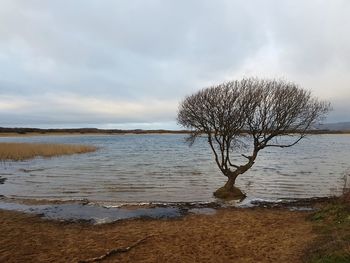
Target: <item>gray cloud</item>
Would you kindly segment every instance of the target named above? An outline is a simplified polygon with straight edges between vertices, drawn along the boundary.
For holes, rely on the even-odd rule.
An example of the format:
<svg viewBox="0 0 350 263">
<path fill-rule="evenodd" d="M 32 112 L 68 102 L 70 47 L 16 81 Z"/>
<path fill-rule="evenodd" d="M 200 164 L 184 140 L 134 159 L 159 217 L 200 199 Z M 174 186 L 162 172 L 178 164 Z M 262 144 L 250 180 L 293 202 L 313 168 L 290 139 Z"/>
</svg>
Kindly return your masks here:
<svg viewBox="0 0 350 263">
<path fill-rule="evenodd" d="M 200 88 L 229 79 L 252 75 L 264 77 L 283 77 L 297 82 L 309 89 L 316 95 L 332 101 L 335 109 L 329 120 L 350 120 L 344 112 L 350 109 L 343 101 L 350 98 L 349 78 L 350 62 L 349 1 L 306 1 L 224 1 L 195 0 L 191 1 L 162 1 L 158 0 L 140 1 L 98 1 L 94 0 L 60 1 L 3 0 L 0 9 L 0 116 L 3 123 L 10 125 L 64 125 L 89 124 L 99 126 L 115 126 L 154 123 L 167 125 L 174 122 L 178 102 L 186 95 Z"/>
</svg>

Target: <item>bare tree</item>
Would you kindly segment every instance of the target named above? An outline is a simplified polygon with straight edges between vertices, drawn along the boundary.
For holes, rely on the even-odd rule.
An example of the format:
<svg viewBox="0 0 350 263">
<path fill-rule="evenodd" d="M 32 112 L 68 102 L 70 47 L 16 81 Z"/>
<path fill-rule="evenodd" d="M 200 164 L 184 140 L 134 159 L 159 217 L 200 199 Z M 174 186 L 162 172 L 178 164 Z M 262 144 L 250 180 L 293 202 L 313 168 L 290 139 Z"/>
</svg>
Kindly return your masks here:
<svg viewBox="0 0 350 263">
<path fill-rule="evenodd" d="M 231 81 L 204 89 L 184 99 L 179 108 L 177 120 L 180 125 L 191 130 L 188 140 L 191 146 L 197 137 L 205 135 L 214 154 L 215 160 L 220 170 L 228 179 L 225 185 L 217 190 L 214 195 L 221 198 L 234 197 L 244 197 L 243 193 L 234 186 L 237 177 L 244 173 L 252 167 L 258 155 L 259 151 L 267 147 L 278 147 L 283 148 L 293 146 L 306 136 L 308 130 L 324 118 L 330 109 L 330 104 L 313 97 L 310 92 L 301 88 L 294 83 L 281 80 L 274 80 L 250 78 L 239 81 Z M 253 152 L 249 155 L 241 154 L 246 161 L 241 164 L 233 164 L 232 152 L 240 150 L 242 136 L 248 137 Z M 286 144 L 280 143 L 279 137 L 291 134 L 292 141 Z"/>
</svg>

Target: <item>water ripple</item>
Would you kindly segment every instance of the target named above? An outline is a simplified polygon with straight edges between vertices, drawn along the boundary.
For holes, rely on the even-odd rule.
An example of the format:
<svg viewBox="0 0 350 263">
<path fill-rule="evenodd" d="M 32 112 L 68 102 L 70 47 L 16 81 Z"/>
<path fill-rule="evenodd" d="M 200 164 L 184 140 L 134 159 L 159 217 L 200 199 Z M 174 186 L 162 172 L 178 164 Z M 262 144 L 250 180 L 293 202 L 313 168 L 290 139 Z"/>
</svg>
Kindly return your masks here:
<svg viewBox="0 0 350 263">
<path fill-rule="evenodd" d="M 66 200 L 87 198 L 97 202 L 172 202 L 213 201 L 212 192 L 224 184 L 225 179 L 216 166 L 209 148 L 204 139 L 190 148 L 185 144 L 183 135 L 126 135 L 122 136 L 51 136 L 0 138 L 1 141 L 37 142 L 91 144 L 100 148 L 97 152 L 47 159 L 37 158 L 29 161 L 4 163 L 0 165 L 0 173 L 3 184 L 0 184 L 0 195 L 11 197 Z M 250 197 L 272 200 L 337 195 L 343 191 L 345 181 L 344 176 L 349 174 L 350 135 L 318 135 L 311 136 L 294 147 L 283 149 L 271 148 L 261 152 L 254 167 L 248 172 L 238 178 L 237 185 Z M 242 160 L 238 154 L 234 159 Z"/>
</svg>

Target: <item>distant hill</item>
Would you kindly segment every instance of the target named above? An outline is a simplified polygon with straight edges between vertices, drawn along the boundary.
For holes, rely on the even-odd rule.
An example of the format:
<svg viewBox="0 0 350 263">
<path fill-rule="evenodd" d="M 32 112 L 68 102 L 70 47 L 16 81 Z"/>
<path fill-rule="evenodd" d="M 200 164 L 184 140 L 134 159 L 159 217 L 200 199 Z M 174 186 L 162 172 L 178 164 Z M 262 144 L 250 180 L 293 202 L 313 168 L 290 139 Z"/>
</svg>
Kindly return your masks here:
<svg viewBox="0 0 350 263">
<path fill-rule="evenodd" d="M 316 128 L 320 130 L 340 131 L 350 131 L 350 122 L 339 122 L 335 123 L 327 123 L 317 126 Z"/>
</svg>

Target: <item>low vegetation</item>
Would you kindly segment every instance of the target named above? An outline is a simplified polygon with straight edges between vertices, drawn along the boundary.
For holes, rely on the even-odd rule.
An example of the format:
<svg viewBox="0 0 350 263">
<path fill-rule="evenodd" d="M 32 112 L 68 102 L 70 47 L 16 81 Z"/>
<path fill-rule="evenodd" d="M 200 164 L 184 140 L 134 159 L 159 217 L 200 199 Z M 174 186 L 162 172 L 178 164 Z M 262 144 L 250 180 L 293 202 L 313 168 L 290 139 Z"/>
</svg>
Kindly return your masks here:
<svg viewBox="0 0 350 263">
<path fill-rule="evenodd" d="M 309 249 L 306 260 L 304 261 L 311 263 L 341 263 L 350 262 L 350 193 L 348 193 L 339 199 L 335 199 L 323 207 L 309 218 L 314 224 L 315 232 L 319 235 L 317 239 Z"/>
<path fill-rule="evenodd" d="M 3 142 L 5 143 L 0 143 L 0 161 L 12 160 L 17 161 L 39 157 L 51 157 L 63 155 L 68 155 L 72 154 L 92 152 L 96 150 L 96 147 L 87 145 L 80 145 L 58 144 L 50 144 L 28 143 L 7 143 Z"/>
</svg>

